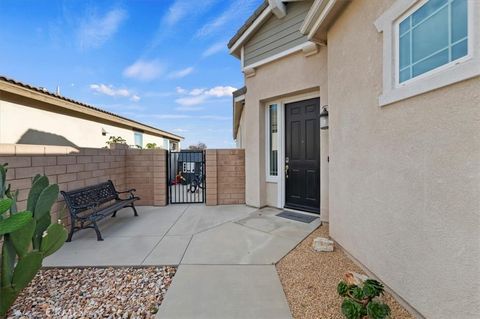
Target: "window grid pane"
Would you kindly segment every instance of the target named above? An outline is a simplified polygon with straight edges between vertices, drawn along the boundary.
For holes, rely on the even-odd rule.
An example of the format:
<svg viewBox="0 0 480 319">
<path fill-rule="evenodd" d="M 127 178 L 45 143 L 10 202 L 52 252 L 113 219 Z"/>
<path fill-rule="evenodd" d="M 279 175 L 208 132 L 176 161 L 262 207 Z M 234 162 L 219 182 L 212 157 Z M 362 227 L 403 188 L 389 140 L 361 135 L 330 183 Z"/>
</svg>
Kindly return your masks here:
<svg viewBox="0 0 480 319">
<path fill-rule="evenodd" d="M 278 135 L 277 112 L 277 106 L 278 105 L 274 104 L 269 106 L 269 147 L 269 172 L 270 176 L 278 176 Z"/>
<path fill-rule="evenodd" d="M 399 39 L 399 70 L 399 84 L 462 57 L 468 54 L 467 36 L 467 21 L 468 17 L 467 0 L 430 0 L 401 22 L 398 27 Z"/>
</svg>

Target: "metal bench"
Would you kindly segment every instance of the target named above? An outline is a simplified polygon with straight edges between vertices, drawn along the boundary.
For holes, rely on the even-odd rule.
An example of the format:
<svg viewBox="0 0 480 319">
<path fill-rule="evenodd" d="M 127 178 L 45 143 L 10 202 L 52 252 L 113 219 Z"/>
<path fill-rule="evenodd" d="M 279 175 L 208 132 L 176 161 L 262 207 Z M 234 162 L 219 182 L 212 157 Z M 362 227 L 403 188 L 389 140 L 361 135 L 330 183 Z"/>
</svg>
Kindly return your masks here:
<svg viewBox="0 0 480 319">
<path fill-rule="evenodd" d="M 134 212 L 134 216 L 139 216 L 133 203 L 140 198 L 133 193 L 137 190 L 133 189 L 120 192 L 116 190 L 111 180 L 108 180 L 107 182 L 67 192 L 61 191 L 70 212 L 71 220 L 71 226 L 67 242 L 71 241 L 74 232 L 83 229 L 92 228 L 96 231 L 98 241 L 104 241 L 98 227 L 97 222 L 110 215 L 114 218 L 118 210 L 127 207 L 131 207 Z M 120 198 L 119 194 L 128 194 L 128 198 Z"/>
</svg>

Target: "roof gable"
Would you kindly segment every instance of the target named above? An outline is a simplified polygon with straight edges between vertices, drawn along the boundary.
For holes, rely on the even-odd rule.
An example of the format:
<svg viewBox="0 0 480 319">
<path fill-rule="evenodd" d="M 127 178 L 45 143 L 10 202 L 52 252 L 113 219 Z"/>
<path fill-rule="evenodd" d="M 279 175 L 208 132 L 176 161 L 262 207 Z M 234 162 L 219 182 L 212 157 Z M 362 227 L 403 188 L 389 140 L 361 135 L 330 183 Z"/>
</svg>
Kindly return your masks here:
<svg viewBox="0 0 480 319">
<path fill-rule="evenodd" d="M 286 7 L 290 2 L 296 4 L 303 2 L 308 2 L 310 7 L 313 0 L 265 0 L 247 20 L 231 39 L 227 44 L 231 54 L 239 58 L 241 54 L 240 50 L 243 44 L 250 39 L 269 18 L 273 16 L 277 19 L 281 19 L 288 15 L 288 10 Z"/>
<path fill-rule="evenodd" d="M 278 19 L 275 15 L 271 15 L 251 36 L 249 39 L 244 42 L 244 68 L 265 59 L 303 44 L 308 41 L 307 37 L 300 32 L 300 28 L 311 5 L 307 0 L 302 2 L 293 2 L 287 4 L 287 13 L 284 18 Z"/>
</svg>

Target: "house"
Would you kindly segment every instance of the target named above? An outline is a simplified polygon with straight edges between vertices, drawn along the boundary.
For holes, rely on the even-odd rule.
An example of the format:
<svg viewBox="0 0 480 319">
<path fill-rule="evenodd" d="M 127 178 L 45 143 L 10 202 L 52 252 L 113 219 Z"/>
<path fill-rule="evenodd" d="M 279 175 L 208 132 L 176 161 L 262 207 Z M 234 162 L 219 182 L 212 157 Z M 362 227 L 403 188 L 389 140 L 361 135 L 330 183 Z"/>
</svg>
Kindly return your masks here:
<svg viewBox="0 0 480 319">
<path fill-rule="evenodd" d="M 0 76 L 0 143 L 19 144 L 54 145 L 80 147 L 105 147 L 110 137 L 122 137 L 128 145 L 144 147 L 149 143 L 154 143 L 159 147 L 166 149 L 179 150 L 182 137 L 177 135 L 100 109 L 50 92 L 45 89 L 32 86 L 4 77 Z"/>
<path fill-rule="evenodd" d="M 240 60 L 246 86 L 233 94 L 233 134 L 239 148 L 245 149 L 246 181 L 246 203 L 256 207 L 269 206 L 318 213 L 328 223 L 331 237 L 368 271 L 383 281 L 411 311 L 420 317 L 435 318 L 475 318 L 480 310 L 480 293 L 479 286 L 480 261 L 480 1 L 462 0 L 334 0 L 292 1 L 270 0 L 264 2 L 228 43 L 231 54 Z M 328 111 L 328 125 L 320 122 L 320 116 L 325 120 Z"/>
</svg>

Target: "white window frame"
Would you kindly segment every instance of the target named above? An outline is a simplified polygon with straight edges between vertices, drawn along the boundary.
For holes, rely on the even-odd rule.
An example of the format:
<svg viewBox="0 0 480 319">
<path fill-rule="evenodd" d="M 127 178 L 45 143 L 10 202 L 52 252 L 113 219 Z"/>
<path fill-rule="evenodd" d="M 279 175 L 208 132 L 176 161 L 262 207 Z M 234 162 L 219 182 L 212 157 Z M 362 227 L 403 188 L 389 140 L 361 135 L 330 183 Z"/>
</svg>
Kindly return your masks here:
<svg viewBox="0 0 480 319">
<path fill-rule="evenodd" d="M 439 67 L 401 83 L 399 83 L 399 73 L 398 69 L 399 61 L 399 33 L 398 28 L 401 21 L 419 8 L 429 0 L 398 0 L 374 22 L 378 31 L 383 33 L 383 91 L 379 98 L 380 107 L 418 95 L 480 75 L 480 1 L 467 1 L 468 5 L 468 55 Z"/>
<path fill-rule="evenodd" d="M 135 147 L 141 146 L 139 147 L 143 148 L 145 146 L 143 145 L 144 139 L 143 132 L 134 131 L 134 143 Z M 139 136 L 140 136 L 141 142 L 142 145 L 137 145 L 136 137 Z"/>
<path fill-rule="evenodd" d="M 280 103 L 278 100 L 277 102 L 265 103 L 265 125 L 266 123 L 265 132 L 265 149 L 266 157 L 265 155 L 266 171 L 266 182 L 277 183 L 279 179 L 280 171 L 278 164 L 279 163 L 278 159 L 280 155 L 280 146 L 281 141 L 279 131 L 280 115 L 279 117 L 280 111 Z M 271 175 L 270 172 L 270 113 L 270 106 L 276 105 L 277 109 L 277 143 L 278 147 L 277 152 L 277 175 Z"/>
</svg>

